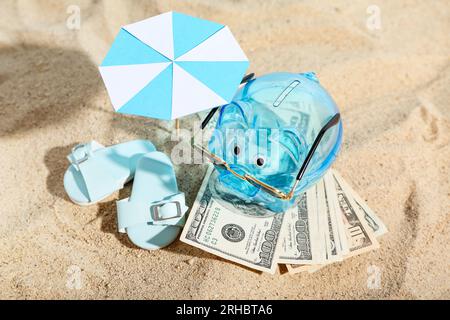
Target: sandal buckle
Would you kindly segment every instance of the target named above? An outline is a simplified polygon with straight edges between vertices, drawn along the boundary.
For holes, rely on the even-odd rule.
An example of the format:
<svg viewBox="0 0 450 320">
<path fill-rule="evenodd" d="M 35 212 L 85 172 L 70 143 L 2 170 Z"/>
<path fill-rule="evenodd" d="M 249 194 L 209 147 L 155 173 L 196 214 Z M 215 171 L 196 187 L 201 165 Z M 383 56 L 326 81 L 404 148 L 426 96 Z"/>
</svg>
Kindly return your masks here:
<svg viewBox="0 0 450 320">
<path fill-rule="evenodd" d="M 71 161 L 73 164 L 78 166 L 79 165 L 84 162 L 88 160 L 89 156 L 89 155 L 85 150 L 83 151 L 84 153 L 83 157 L 79 158 L 79 159 L 75 156 L 77 151 L 81 149 L 86 147 L 86 144 L 80 144 L 72 148 L 72 154 Z"/>
<path fill-rule="evenodd" d="M 182 209 L 179 201 L 173 200 L 175 201 L 170 201 L 159 204 L 152 206 L 151 210 L 152 212 L 152 217 L 155 222 L 168 220 L 177 218 L 181 218 L 183 215 Z M 176 215 L 168 217 L 162 217 L 160 214 L 160 208 L 166 205 L 173 203 L 176 205 L 177 211 Z"/>
</svg>

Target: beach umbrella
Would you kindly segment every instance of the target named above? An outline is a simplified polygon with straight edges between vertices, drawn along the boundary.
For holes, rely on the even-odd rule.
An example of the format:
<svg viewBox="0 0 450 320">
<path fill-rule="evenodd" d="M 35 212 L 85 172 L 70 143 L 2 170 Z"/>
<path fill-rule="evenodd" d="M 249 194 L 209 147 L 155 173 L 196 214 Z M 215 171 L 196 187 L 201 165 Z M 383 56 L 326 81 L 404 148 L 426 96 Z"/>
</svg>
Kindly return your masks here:
<svg viewBox="0 0 450 320">
<path fill-rule="evenodd" d="M 145 20 L 122 27 L 99 69 L 114 108 L 116 112 L 168 120 L 173 119 L 229 103 L 232 99 L 249 65 L 248 59 L 227 26 L 176 12 L 168 12 Z"/>
</svg>

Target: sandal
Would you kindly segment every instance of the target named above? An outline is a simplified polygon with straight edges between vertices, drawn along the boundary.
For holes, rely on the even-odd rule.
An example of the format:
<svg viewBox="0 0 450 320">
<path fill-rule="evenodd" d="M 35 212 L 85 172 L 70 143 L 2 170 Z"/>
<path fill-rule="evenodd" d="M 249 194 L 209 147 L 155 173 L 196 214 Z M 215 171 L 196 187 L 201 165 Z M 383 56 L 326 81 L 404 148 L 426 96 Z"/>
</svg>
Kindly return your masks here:
<svg viewBox="0 0 450 320">
<path fill-rule="evenodd" d="M 185 214 L 188 208 L 185 204 L 184 193 L 180 193 L 178 189 L 175 173 L 170 159 L 163 153 L 155 151 L 144 155 L 138 162 L 132 190 L 131 197 L 117 202 L 118 222 L 119 232 L 128 234 L 129 239 L 137 246 L 149 250 L 154 250 L 162 248 L 169 245 L 176 239 L 185 223 Z"/>
<path fill-rule="evenodd" d="M 137 161 L 143 155 L 156 149 L 151 142 L 144 140 L 136 140 L 108 147 L 107 148 L 95 141 L 74 147 L 68 159 L 71 164 L 67 170 L 64 177 L 64 187 L 69 198 L 75 203 L 82 206 L 94 204 L 106 198 L 116 191 L 122 189 L 125 183 L 133 179 Z"/>
</svg>

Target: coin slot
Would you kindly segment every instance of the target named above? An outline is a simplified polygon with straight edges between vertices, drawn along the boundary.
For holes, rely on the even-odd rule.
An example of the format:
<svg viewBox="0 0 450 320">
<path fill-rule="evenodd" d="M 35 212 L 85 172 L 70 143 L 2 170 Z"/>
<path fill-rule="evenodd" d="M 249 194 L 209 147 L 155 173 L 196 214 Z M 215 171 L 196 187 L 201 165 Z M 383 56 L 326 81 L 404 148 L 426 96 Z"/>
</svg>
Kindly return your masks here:
<svg viewBox="0 0 450 320">
<path fill-rule="evenodd" d="M 284 90 L 276 100 L 273 105 L 275 107 L 279 107 L 290 93 L 300 84 L 300 81 L 296 80 L 295 80 Z"/>
</svg>

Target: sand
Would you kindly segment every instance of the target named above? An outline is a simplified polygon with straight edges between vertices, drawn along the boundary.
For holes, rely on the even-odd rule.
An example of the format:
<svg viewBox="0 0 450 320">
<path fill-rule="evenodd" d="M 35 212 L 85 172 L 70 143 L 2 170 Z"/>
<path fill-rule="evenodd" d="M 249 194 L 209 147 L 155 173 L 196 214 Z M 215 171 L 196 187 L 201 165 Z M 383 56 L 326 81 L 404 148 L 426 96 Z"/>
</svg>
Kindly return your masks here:
<svg viewBox="0 0 450 320">
<path fill-rule="evenodd" d="M 450 5 L 448 1 L 377 0 L 381 15 L 381 30 L 369 29 L 366 24 L 368 7 L 374 1 L 216 1 L 209 1 L 3 0 L 0 18 L 0 298 L 113 299 L 243 298 L 280 299 L 330 298 L 334 299 L 375 298 L 399 299 L 450 298 L 449 212 L 450 208 L 449 162 L 450 60 Z M 69 201 L 63 189 L 62 179 L 68 163 L 65 157 L 74 145 L 94 139 L 106 145 L 138 138 L 149 138 L 161 150 L 170 154 L 174 143 L 170 141 L 174 123 L 115 114 L 96 67 L 104 57 L 121 25 L 174 9 L 229 25 L 251 61 L 250 71 L 262 74 L 277 71 L 303 72 L 314 71 L 341 108 L 345 129 L 345 143 L 335 166 L 385 222 L 391 232 L 382 238 L 379 250 L 325 268 L 314 274 L 284 275 L 259 274 L 177 241 L 166 249 L 155 252 L 140 250 L 116 230 L 115 200 L 129 196 L 129 186 L 100 204 L 89 207 L 79 207 Z M 180 189 L 186 193 L 188 204 L 192 204 L 205 171 L 201 165 L 176 166 Z M 67 7 L 76 3 L 81 11 L 81 30 L 69 30 L 66 25 Z M 367 287 L 373 269 L 380 270 L 381 286 L 377 289 Z M 182 118 L 182 126 L 188 128 L 199 116 Z"/>
</svg>

